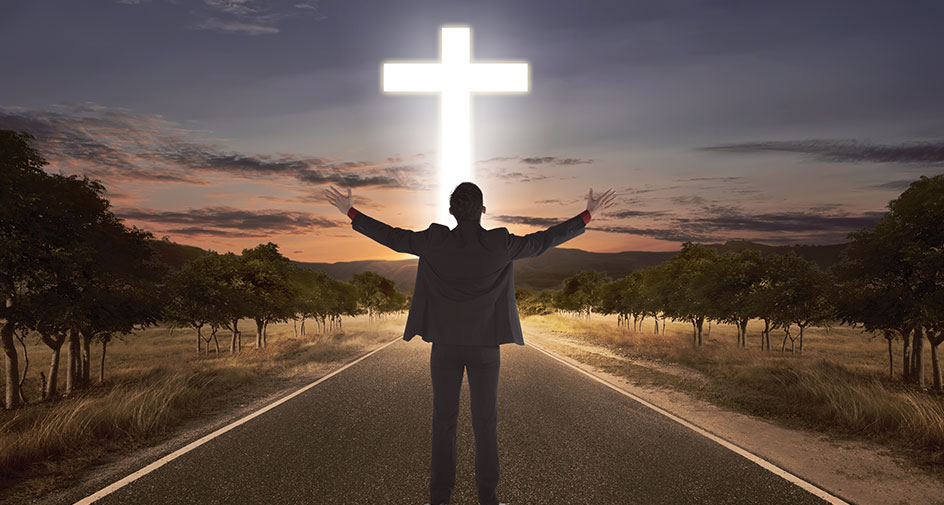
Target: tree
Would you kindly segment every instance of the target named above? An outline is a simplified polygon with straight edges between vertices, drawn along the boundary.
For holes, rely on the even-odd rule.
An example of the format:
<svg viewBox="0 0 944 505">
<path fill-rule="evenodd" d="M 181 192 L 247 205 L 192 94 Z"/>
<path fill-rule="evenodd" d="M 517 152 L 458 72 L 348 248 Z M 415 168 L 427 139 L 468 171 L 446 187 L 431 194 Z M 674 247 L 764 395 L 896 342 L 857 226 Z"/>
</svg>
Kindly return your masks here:
<svg viewBox="0 0 944 505">
<path fill-rule="evenodd" d="M 34 137 L 28 133 L 0 129 L 0 199 L 3 203 L 0 207 L 0 318 L 4 319 L 0 331 L 0 347 L 4 355 L 4 407 L 10 409 L 18 407 L 20 403 L 17 350 L 14 345 L 14 332 L 21 326 L 25 315 L 20 306 L 22 297 L 41 274 L 40 266 L 46 259 L 46 252 L 41 241 L 36 238 L 34 226 L 41 220 L 44 197 L 42 190 L 46 177 L 42 167 L 48 164 L 30 144 Z"/>
<path fill-rule="evenodd" d="M 841 323 L 861 327 L 872 334 L 880 333 L 887 342 L 890 376 L 894 375 L 892 342 L 900 337 L 903 342 L 902 378 L 910 381 L 910 344 L 914 327 L 909 314 L 914 303 L 907 279 L 909 273 L 898 246 L 901 239 L 887 222 L 881 222 L 875 227 L 848 234 L 852 240 L 842 252 L 839 261 L 830 269 L 836 282 L 836 294 L 837 316 Z"/>
<path fill-rule="evenodd" d="M 672 319 L 690 321 L 693 327 L 693 347 L 702 345 L 703 322 L 710 315 L 713 302 L 710 296 L 710 283 L 711 273 L 718 258 L 716 250 L 685 241 L 680 252 L 671 258 L 664 264 L 668 290 L 667 304 L 662 307 Z"/>
<path fill-rule="evenodd" d="M 922 348 L 923 344 L 922 333 L 926 336 L 931 347 L 932 373 L 932 385 L 935 390 L 940 391 L 942 387 L 941 369 L 938 348 L 944 337 L 944 304 L 941 300 L 944 296 L 944 230 L 941 224 L 944 220 L 944 174 L 929 178 L 925 176 L 914 182 L 896 199 L 888 202 L 889 211 L 875 228 L 884 224 L 895 229 L 900 240 L 898 246 L 902 261 L 910 274 L 906 278 L 906 284 L 910 291 L 913 303 L 907 321 L 914 324 L 912 366 L 913 381 L 922 386 L 924 381 Z"/>
<path fill-rule="evenodd" d="M 787 339 L 791 340 L 791 350 L 795 351 L 794 342 L 799 339 L 801 353 L 803 348 L 803 338 L 805 329 L 811 326 L 827 325 L 835 313 L 833 307 L 829 300 L 830 293 L 829 278 L 816 264 L 802 258 L 791 251 L 787 254 L 777 255 L 773 258 L 777 280 L 772 287 L 775 294 L 775 305 L 772 311 L 774 326 L 783 329 L 784 335 L 781 351 L 784 351 Z M 791 332 L 794 324 L 800 329 L 797 335 Z"/>
<path fill-rule="evenodd" d="M 277 244 L 270 242 L 251 249 L 244 249 L 242 253 L 242 274 L 247 285 L 249 296 L 247 300 L 248 316 L 253 318 L 257 326 L 257 348 L 264 348 L 267 340 L 267 327 L 269 323 L 287 320 L 294 316 L 293 304 L 297 296 L 290 278 L 292 272 L 292 263 L 279 253 Z"/>
<path fill-rule="evenodd" d="M 759 251 L 747 250 L 734 253 L 727 253 L 720 256 L 709 281 L 709 297 L 712 301 L 710 308 L 713 319 L 733 324 L 737 332 L 737 344 L 741 347 L 746 347 L 746 335 L 747 325 L 750 319 L 750 300 L 754 297 L 759 286 L 762 281 L 762 256 Z"/>
<path fill-rule="evenodd" d="M 192 327 L 196 332 L 196 350 L 199 355 L 203 350 L 203 342 L 208 353 L 211 340 L 215 343 L 217 355 L 220 351 L 216 333 L 218 328 L 225 327 L 230 321 L 223 318 L 227 310 L 226 290 L 223 263 L 218 253 L 211 252 L 187 262 L 177 271 L 170 276 L 167 282 L 167 297 L 164 309 L 164 317 L 175 326 L 184 327 Z M 204 338 L 203 330 L 207 326 L 211 332 Z"/>
<path fill-rule="evenodd" d="M 922 387 L 924 382 L 923 344 L 926 335 L 931 348 L 933 388 L 940 390 L 942 386 L 938 347 L 944 339 L 942 333 L 944 286 L 944 234 L 941 224 L 944 220 L 944 174 L 929 178 L 923 176 L 888 204 L 889 211 L 870 229 L 864 229 L 850 234 L 851 242 L 835 271 L 843 293 L 840 313 L 844 320 L 857 322 L 870 331 L 881 332 L 888 341 L 891 367 L 891 341 L 897 333 L 903 340 L 903 379 Z"/>
<path fill-rule="evenodd" d="M 607 274 L 592 270 L 584 270 L 564 280 L 561 295 L 563 302 L 563 306 L 570 307 L 578 313 L 589 319 L 593 306 L 600 306 L 603 288 L 610 279 Z"/>
<path fill-rule="evenodd" d="M 376 273 L 377 272 L 368 271 L 353 275 L 350 282 L 357 290 L 359 304 L 367 310 L 369 321 L 380 314 L 382 308 L 388 306 L 388 299 L 392 298 L 396 296 L 396 289 L 393 281 Z"/>
</svg>

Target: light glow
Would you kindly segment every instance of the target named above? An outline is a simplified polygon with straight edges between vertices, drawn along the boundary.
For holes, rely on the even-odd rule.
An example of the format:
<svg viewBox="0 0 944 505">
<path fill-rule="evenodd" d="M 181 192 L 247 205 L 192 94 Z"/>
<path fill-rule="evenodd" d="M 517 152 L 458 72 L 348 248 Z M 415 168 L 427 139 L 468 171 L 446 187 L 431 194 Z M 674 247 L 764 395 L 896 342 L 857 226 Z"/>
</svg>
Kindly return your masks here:
<svg viewBox="0 0 944 505">
<path fill-rule="evenodd" d="M 440 166 L 437 193 L 437 213 L 436 222 L 443 224 L 454 222 L 454 218 L 448 213 L 448 201 L 451 191 L 461 182 L 471 180 L 472 139 L 471 134 L 471 93 L 525 93 L 529 91 L 529 67 L 527 62 L 505 62 L 471 63 L 471 28 L 466 26 L 443 26 L 440 35 L 440 61 L 436 63 L 394 62 L 384 63 L 382 69 L 382 84 L 384 93 L 438 93 L 440 97 Z"/>
</svg>

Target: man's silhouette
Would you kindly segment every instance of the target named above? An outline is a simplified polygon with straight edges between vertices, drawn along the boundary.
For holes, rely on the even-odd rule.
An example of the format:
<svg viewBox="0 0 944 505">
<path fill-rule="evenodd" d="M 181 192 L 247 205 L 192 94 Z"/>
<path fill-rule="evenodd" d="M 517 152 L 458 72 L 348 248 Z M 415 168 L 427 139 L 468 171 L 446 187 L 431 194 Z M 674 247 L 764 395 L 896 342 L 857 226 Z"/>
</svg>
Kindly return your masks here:
<svg viewBox="0 0 944 505">
<path fill-rule="evenodd" d="M 497 435 L 497 397 L 500 362 L 499 346 L 508 342 L 524 345 L 515 298 L 513 261 L 538 255 L 583 233 L 593 211 L 611 206 L 614 193 L 611 189 L 595 199 L 590 189 L 585 212 L 544 230 L 523 236 L 512 235 L 505 227 L 485 231 L 479 222 L 484 211 L 482 191 L 472 182 L 463 182 L 456 187 L 450 196 L 450 212 L 459 223 L 453 230 L 436 222 L 419 232 L 389 226 L 354 209 L 350 188 L 345 195 L 333 187 L 325 191 L 329 201 L 352 219 L 353 228 L 391 249 L 419 256 L 414 292 L 403 337 L 407 342 L 417 334 L 431 344 L 430 368 L 433 390 L 433 430 L 430 491 L 430 503 L 435 505 L 448 503 L 454 488 L 456 476 L 456 430 L 463 371 L 467 369 L 475 440 L 475 476 L 479 500 L 482 505 L 497 505 L 499 466 Z"/>
</svg>

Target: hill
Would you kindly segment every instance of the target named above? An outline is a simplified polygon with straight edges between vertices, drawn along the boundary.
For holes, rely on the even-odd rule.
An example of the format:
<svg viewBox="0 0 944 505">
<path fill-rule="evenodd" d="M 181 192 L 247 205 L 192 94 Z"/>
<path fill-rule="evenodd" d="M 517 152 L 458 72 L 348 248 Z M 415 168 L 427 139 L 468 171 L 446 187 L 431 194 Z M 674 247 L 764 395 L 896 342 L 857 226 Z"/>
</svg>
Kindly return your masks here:
<svg viewBox="0 0 944 505">
<path fill-rule="evenodd" d="M 515 263 L 515 286 L 537 289 L 557 289 L 564 279 L 582 270 L 595 270 L 607 273 L 612 278 L 621 277 L 635 270 L 657 265 L 676 254 L 672 251 L 662 252 L 628 251 L 613 253 L 597 253 L 576 249 L 556 247 L 537 257 L 520 260 Z M 397 288 L 403 291 L 412 291 L 416 275 L 417 259 L 395 261 L 373 260 L 327 263 L 296 262 L 300 265 L 315 270 L 322 270 L 334 279 L 348 281 L 354 273 L 371 270 L 395 281 Z M 846 244 L 773 246 L 746 241 L 731 241 L 721 244 L 704 244 L 720 254 L 750 249 L 757 250 L 764 254 L 781 254 L 792 250 L 800 256 L 825 268 L 836 262 Z"/>
</svg>

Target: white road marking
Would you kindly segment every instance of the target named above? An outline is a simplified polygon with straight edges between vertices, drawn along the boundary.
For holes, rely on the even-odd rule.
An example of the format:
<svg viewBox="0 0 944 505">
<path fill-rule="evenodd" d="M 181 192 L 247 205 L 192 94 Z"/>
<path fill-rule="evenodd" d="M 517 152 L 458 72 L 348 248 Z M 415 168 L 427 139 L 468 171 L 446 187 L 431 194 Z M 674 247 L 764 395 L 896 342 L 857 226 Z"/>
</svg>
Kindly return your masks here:
<svg viewBox="0 0 944 505">
<path fill-rule="evenodd" d="M 90 504 L 108 495 L 177 458 L 217 437 L 282 404 L 319 384 L 379 351 L 402 339 L 402 335 L 397 338 L 371 351 L 357 359 L 329 373 L 315 381 L 282 398 L 243 417 L 159 459 L 122 479 L 79 501 L 74 505 L 83 505 Z"/>
<path fill-rule="evenodd" d="M 538 345 L 528 342 L 529 345 L 565 365 L 583 374 L 655 411 L 738 454 L 776 475 L 794 484 L 831 504 L 838 505 L 850 505 L 848 502 L 768 461 L 731 442 L 673 414 L 645 400 L 640 397 L 621 388 L 567 361 Z"/>
</svg>

